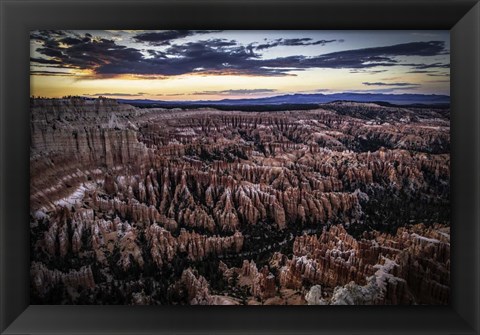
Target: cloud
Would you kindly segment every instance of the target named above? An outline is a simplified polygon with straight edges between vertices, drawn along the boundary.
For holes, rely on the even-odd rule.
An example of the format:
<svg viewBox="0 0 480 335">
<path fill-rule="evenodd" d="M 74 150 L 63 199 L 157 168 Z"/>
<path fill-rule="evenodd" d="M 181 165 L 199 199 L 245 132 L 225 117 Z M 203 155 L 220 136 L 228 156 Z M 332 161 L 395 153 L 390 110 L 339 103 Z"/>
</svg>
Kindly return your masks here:
<svg viewBox="0 0 480 335">
<path fill-rule="evenodd" d="M 450 68 L 450 64 L 438 63 L 435 63 L 431 64 L 405 64 L 405 65 L 414 67 L 416 69 L 421 70 L 433 68 Z"/>
<path fill-rule="evenodd" d="M 238 89 L 222 90 L 214 91 L 216 90 L 206 91 L 195 92 L 191 95 L 246 95 L 255 94 L 270 93 L 278 91 L 275 89 L 265 89 L 261 88 L 259 89 Z"/>
<path fill-rule="evenodd" d="M 420 86 L 419 84 L 403 82 L 390 83 L 382 82 L 364 82 L 361 84 L 368 86 L 385 86 L 400 87 L 419 86 Z"/>
<path fill-rule="evenodd" d="M 175 44 L 166 49 L 165 52 L 168 56 L 161 59 L 157 57 L 147 58 L 141 60 L 134 63 L 124 64 L 120 62 L 106 64 L 98 68 L 96 72 L 100 74 L 118 74 L 127 73 L 132 70 L 137 74 L 149 74 L 170 76 L 186 74 L 230 74 L 253 75 L 287 75 L 282 69 L 268 68 L 270 62 L 261 60 L 257 54 L 247 47 L 237 44 L 235 41 L 223 39 L 212 39 L 210 40 L 191 42 L 179 45 Z"/>
<path fill-rule="evenodd" d="M 68 45 L 74 45 L 79 44 L 83 42 L 87 42 L 90 41 L 90 37 L 88 36 L 83 37 L 85 38 L 66 37 L 60 40 L 61 43 Z"/>
<path fill-rule="evenodd" d="M 360 73 L 373 74 L 387 72 L 387 70 L 386 69 L 380 70 L 374 70 L 370 68 L 366 69 L 353 69 L 348 72 L 353 73 Z"/>
<path fill-rule="evenodd" d="M 62 62 L 58 60 L 54 59 L 50 59 L 40 58 L 31 57 L 30 60 L 30 61 L 34 63 L 45 64 L 54 64 L 58 65 L 62 64 Z"/>
<path fill-rule="evenodd" d="M 171 31 L 157 32 L 152 32 L 142 33 L 134 36 L 133 38 L 138 41 L 145 42 L 155 45 L 168 45 L 173 40 L 186 37 L 192 35 L 193 35 L 193 31 L 187 30 L 169 30 Z"/>
<path fill-rule="evenodd" d="M 43 71 L 33 70 L 35 71 L 30 71 L 30 74 L 33 75 L 54 76 L 70 76 L 75 75 L 74 73 L 61 71 Z"/>
<path fill-rule="evenodd" d="M 187 94 L 184 93 L 171 93 L 167 94 L 155 94 L 155 96 L 183 96 Z"/>
<path fill-rule="evenodd" d="M 300 38 L 284 39 L 280 38 L 273 41 L 269 43 L 266 43 L 255 46 L 256 51 L 257 50 L 262 50 L 279 46 L 297 46 L 318 45 L 323 45 L 337 41 L 338 40 L 323 40 L 313 41 L 312 38 Z"/>
<path fill-rule="evenodd" d="M 419 88 L 416 86 L 412 87 L 406 87 L 386 88 L 377 89 L 357 90 L 347 90 L 344 92 L 349 93 L 394 93 L 400 91 Z"/>
<path fill-rule="evenodd" d="M 140 92 L 138 93 L 102 93 L 86 94 L 82 94 L 85 96 L 94 97 L 101 96 L 108 97 L 123 96 L 127 96 L 134 97 L 143 96 L 147 93 Z"/>
<path fill-rule="evenodd" d="M 119 64 L 132 68 L 134 74 L 135 72 L 131 65 L 142 61 L 143 55 L 139 50 L 116 44 L 114 41 L 102 38 L 92 38 L 90 34 L 85 34 L 82 38 L 75 34 L 74 37 L 63 38 L 55 41 L 55 36 L 50 40 L 45 41 L 42 47 L 36 49 L 37 52 L 50 58 L 38 58 L 31 57 L 31 62 L 43 64 L 55 64 L 62 68 L 85 69 L 93 70 L 95 73 L 99 73 L 99 69 L 110 64 Z M 68 45 L 65 47 L 60 47 L 60 42 L 67 39 Z M 125 71 L 122 73 L 127 73 L 130 71 Z"/>
<path fill-rule="evenodd" d="M 413 42 L 388 46 L 348 50 L 335 52 L 326 54 L 306 60 L 311 66 L 335 68 L 368 68 L 378 66 L 387 66 L 400 65 L 413 66 L 417 68 L 425 68 L 433 65 L 421 64 L 402 64 L 394 57 L 403 56 L 420 56 L 424 57 L 444 54 L 445 50 L 445 46 L 443 41 L 431 41 L 429 42 Z M 437 66 L 443 66 L 449 64 L 434 64 Z"/>
<path fill-rule="evenodd" d="M 335 52 L 328 55 L 356 56 L 360 57 L 401 56 L 434 56 L 444 54 L 446 50 L 444 41 L 431 41 L 429 42 L 413 42 L 393 45 L 389 46 L 366 48 Z"/>
<path fill-rule="evenodd" d="M 30 32 L 30 38 L 31 40 L 44 41 L 52 41 L 52 38 L 56 38 L 60 37 L 65 36 L 69 33 L 68 31 L 56 30 L 39 30 L 35 31 Z"/>
<path fill-rule="evenodd" d="M 451 76 L 447 73 L 430 73 L 426 75 L 429 75 L 427 76 L 442 77 L 447 77 Z"/>
<path fill-rule="evenodd" d="M 125 74 L 150 78 L 160 78 L 188 74 L 210 75 L 281 76 L 295 75 L 293 71 L 301 71 L 312 68 L 344 69 L 375 72 L 377 67 L 408 66 L 417 71 L 432 68 L 447 68 L 449 64 L 438 63 L 430 64 L 405 63 L 398 60 L 396 56 L 433 56 L 444 54 L 445 50 L 444 42 L 435 41 L 427 42 L 416 42 L 380 47 L 346 50 L 310 57 L 302 55 L 264 59 L 251 44 L 245 46 L 234 40 L 216 38 L 172 45 L 172 41 L 187 35 L 196 34 L 205 34 L 212 31 L 176 31 L 146 32 L 135 35 L 135 39 L 143 38 L 147 44 L 156 43 L 166 44 L 166 48 L 161 51 L 151 49 L 143 50 L 122 45 L 111 39 L 96 37 L 89 34 L 82 35 L 72 32 L 55 31 L 51 33 L 44 31 L 33 33 L 31 38 L 41 43 L 36 50 L 41 57 L 31 57 L 31 63 L 54 65 L 59 68 L 90 70 L 94 77 L 112 77 Z M 285 45 L 304 45 L 329 43 L 335 40 L 314 41 L 308 38 L 301 39 L 281 39 L 276 42 Z"/>
<path fill-rule="evenodd" d="M 424 70 L 414 70 L 410 71 L 405 72 L 407 73 L 433 73 L 432 71 Z"/>
<path fill-rule="evenodd" d="M 215 31 L 209 30 L 169 30 L 165 31 L 145 32 L 136 35 L 132 37 L 139 42 L 146 42 L 150 44 L 159 46 L 168 45 L 174 40 L 191 36 L 198 34 L 206 34 L 220 31 L 219 30 Z"/>
</svg>

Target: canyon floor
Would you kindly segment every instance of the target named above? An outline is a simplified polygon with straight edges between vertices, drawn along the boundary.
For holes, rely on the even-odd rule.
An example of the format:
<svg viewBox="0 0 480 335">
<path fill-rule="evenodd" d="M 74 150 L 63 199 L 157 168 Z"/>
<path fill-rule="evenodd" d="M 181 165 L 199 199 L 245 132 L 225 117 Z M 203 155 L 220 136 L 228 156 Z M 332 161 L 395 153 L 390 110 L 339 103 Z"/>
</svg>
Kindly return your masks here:
<svg viewBox="0 0 480 335">
<path fill-rule="evenodd" d="M 294 305 L 449 304 L 450 291 L 450 112 L 448 108 L 387 106 L 374 103 L 330 102 L 309 110 L 255 112 L 208 109 L 184 109 L 139 108 L 107 99 L 31 99 L 31 139 L 30 170 L 31 304 L 224 305 Z"/>
</svg>

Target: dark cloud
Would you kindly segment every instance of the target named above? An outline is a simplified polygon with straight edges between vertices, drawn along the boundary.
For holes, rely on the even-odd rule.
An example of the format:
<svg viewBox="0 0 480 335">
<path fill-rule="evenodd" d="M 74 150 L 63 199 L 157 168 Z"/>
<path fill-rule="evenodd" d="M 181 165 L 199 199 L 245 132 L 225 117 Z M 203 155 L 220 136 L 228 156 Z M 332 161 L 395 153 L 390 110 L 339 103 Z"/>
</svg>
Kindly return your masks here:
<svg viewBox="0 0 480 335">
<path fill-rule="evenodd" d="M 277 39 L 269 43 L 262 44 L 255 46 L 256 51 L 257 50 L 262 50 L 279 46 L 297 46 L 318 45 L 323 45 L 337 41 L 338 40 L 323 40 L 313 41 L 312 38 L 302 38 L 284 39 L 280 38 L 282 39 Z"/>
<path fill-rule="evenodd" d="M 64 56 L 61 50 L 57 48 L 47 47 L 45 48 L 37 48 L 37 51 L 42 54 L 50 57 L 57 58 L 61 58 Z"/>
<path fill-rule="evenodd" d="M 191 36 L 198 34 L 203 34 L 215 32 L 219 31 L 199 30 L 167 30 L 169 31 L 151 32 L 143 32 L 132 37 L 139 42 L 146 42 L 150 44 L 159 46 L 168 45 L 174 40 Z"/>
<path fill-rule="evenodd" d="M 445 43 L 442 41 L 431 41 L 429 42 L 413 42 L 381 47 L 366 48 L 335 52 L 328 55 L 333 56 L 355 56 L 363 58 L 366 57 L 381 57 L 404 56 L 434 56 L 444 54 L 445 50 Z"/>
<path fill-rule="evenodd" d="M 114 41 L 106 39 L 88 39 L 71 45 L 66 48 L 36 48 L 40 54 L 52 57 L 52 63 L 62 64 L 65 68 L 87 69 L 91 69 L 100 74 L 98 70 L 111 64 L 117 64 L 117 66 L 123 66 L 125 71 L 122 73 L 135 73 L 133 65 L 142 61 L 143 55 L 139 50 L 118 45 Z M 47 63 L 42 60 L 35 59 L 31 61 L 42 63 Z M 133 72 L 129 72 L 130 68 Z"/>
<path fill-rule="evenodd" d="M 41 64 L 54 64 L 58 65 L 62 64 L 62 62 L 58 60 L 54 59 L 50 59 L 40 58 L 31 57 L 30 60 L 31 62 Z"/>
<path fill-rule="evenodd" d="M 335 52 L 308 59 L 307 63 L 313 67 L 342 68 L 367 68 L 379 66 L 405 65 L 418 67 L 425 66 L 425 64 L 403 64 L 394 58 L 398 56 L 435 56 L 443 53 L 445 50 L 444 42 L 440 41 L 433 41 L 429 42 L 414 42 L 381 47 L 366 48 L 342 51 Z"/>
<path fill-rule="evenodd" d="M 374 70 L 370 68 L 366 69 L 353 69 L 348 72 L 353 73 L 360 73 L 373 74 L 386 72 L 388 71 L 384 69 L 382 70 Z"/>
<path fill-rule="evenodd" d="M 83 39 L 72 37 L 66 37 L 62 39 L 59 41 L 67 45 L 74 45 L 79 44 L 85 41 L 85 39 Z"/>
<path fill-rule="evenodd" d="M 420 86 L 419 84 L 403 82 L 390 83 L 382 82 L 364 82 L 361 84 L 368 86 L 386 86 L 399 87 L 416 86 Z"/>
<path fill-rule="evenodd" d="M 31 40 L 44 41 L 52 41 L 56 38 L 63 37 L 61 36 L 65 36 L 69 33 L 67 31 L 55 30 L 38 30 L 36 31 L 31 31 L 30 36 Z"/>
<path fill-rule="evenodd" d="M 59 71 L 40 71 L 36 70 L 38 71 L 30 71 L 30 74 L 33 75 L 54 76 L 70 76 L 75 75 L 69 72 Z"/>
<path fill-rule="evenodd" d="M 236 89 L 212 91 L 206 91 L 196 92 L 192 94 L 194 95 L 246 95 L 253 94 L 270 93 L 278 91 L 275 89 L 265 89 L 261 88 L 259 89 Z"/>
<path fill-rule="evenodd" d="M 142 33 L 134 36 L 133 38 L 138 41 L 145 42 L 156 45 L 166 45 L 170 44 L 170 41 L 177 39 L 186 37 L 194 34 L 194 32 L 189 30 L 169 30 L 171 31 L 157 32 L 152 32 Z"/>
<path fill-rule="evenodd" d="M 263 59 L 252 45 L 244 46 L 234 40 L 220 39 L 201 40 L 182 44 L 171 44 L 161 51 L 150 49 L 138 49 L 117 44 L 114 40 L 94 37 L 89 34 L 81 36 L 74 33 L 54 33 L 50 34 L 43 32 L 32 35 L 40 44 L 36 51 L 45 58 L 36 57 L 31 59 L 32 63 L 55 65 L 59 68 L 90 69 L 96 76 L 109 77 L 124 74 L 139 76 L 147 75 L 156 78 L 187 74 L 226 74 L 268 76 L 280 76 L 293 75 L 292 71 L 300 71 L 311 68 L 326 68 L 375 71 L 374 67 L 385 66 L 409 66 L 416 70 L 450 66 L 442 63 L 426 64 L 406 64 L 394 58 L 398 56 L 435 56 L 445 52 L 443 41 L 417 42 L 381 47 L 350 50 L 335 52 L 312 57 L 300 55 L 267 59 Z M 191 33 L 191 31 L 146 32 L 136 35 L 156 43 L 163 43 Z M 317 43 L 326 43 L 331 41 L 314 41 L 306 39 L 289 39 L 280 41 L 292 45 L 301 45 Z M 158 34 L 153 36 L 144 34 Z"/>
<path fill-rule="evenodd" d="M 432 63 L 434 64 L 406 64 L 404 65 L 413 67 L 418 70 L 430 69 L 431 68 L 450 68 L 450 64 L 436 63 Z"/>
<path fill-rule="evenodd" d="M 235 40 L 217 39 L 204 40 L 206 41 L 190 42 L 185 44 L 179 45 L 175 45 L 171 46 L 165 51 L 168 55 L 189 57 L 190 56 L 201 55 L 206 51 L 210 52 L 214 51 L 221 52 L 221 51 L 234 52 L 242 51 L 246 55 L 254 55 L 254 54 L 249 47 L 244 47 L 238 44 Z"/>
<path fill-rule="evenodd" d="M 161 51 L 150 49 L 149 49 L 145 51 L 147 51 L 151 57 L 162 58 L 167 58 L 167 54 Z"/>
<path fill-rule="evenodd" d="M 429 75 L 427 76 L 440 77 L 449 77 L 449 74 L 447 73 L 430 73 L 426 75 Z"/>
<path fill-rule="evenodd" d="M 414 70 L 410 71 L 405 72 L 407 73 L 432 73 L 431 71 L 425 70 Z"/>
<path fill-rule="evenodd" d="M 443 73 L 439 71 L 431 70 L 411 70 L 413 71 L 408 71 L 405 73 L 420 74 L 425 74 L 428 76 L 448 76 L 451 74 L 447 73 Z"/>
<path fill-rule="evenodd" d="M 161 75 L 165 76 L 180 75 L 188 73 L 195 73 L 210 74 L 214 73 L 223 74 L 264 75 L 285 75 L 280 70 L 271 68 L 271 69 L 264 68 L 258 56 L 246 47 L 236 44 L 236 42 L 222 39 L 212 39 L 212 40 L 193 42 L 180 45 L 173 45 L 164 51 L 167 56 L 136 59 L 119 61 L 101 65 L 96 68 L 96 73 L 101 74 L 119 74 L 130 73 L 142 75 Z"/>
<path fill-rule="evenodd" d="M 147 73 L 161 74 L 166 75 L 179 75 L 187 73 L 213 73 L 252 74 L 269 74 L 274 75 L 278 69 L 269 69 L 263 68 L 258 57 L 252 50 L 247 47 L 239 45 L 234 41 L 222 39 L 211 39 L 211 40 L 192 42 L 180 45 L 173 45 L 164 51 L 170 57 L 164 60 L 152 59 L 145 60 L 142 64 Z"/>
</svg>

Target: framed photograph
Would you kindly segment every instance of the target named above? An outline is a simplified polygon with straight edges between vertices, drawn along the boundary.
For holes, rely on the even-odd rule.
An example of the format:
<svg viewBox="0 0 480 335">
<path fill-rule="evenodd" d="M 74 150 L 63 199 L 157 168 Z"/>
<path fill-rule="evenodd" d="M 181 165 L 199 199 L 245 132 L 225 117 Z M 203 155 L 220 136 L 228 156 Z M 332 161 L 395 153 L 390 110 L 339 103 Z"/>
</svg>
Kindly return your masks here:
<svg viewBox="0 0 480 335">
<path fill-rule="evenodd" d="M 80 333 L 165 333 L 321 333 L 479 334 L 479 171 L 480 5 L 475 1 L 373 2 L 353 1 L 262 2 L 208 1 L 102 1 L 94 2 L 58 1 L 2 1 L 1 220 L 1 334 Z"/>
</svg>

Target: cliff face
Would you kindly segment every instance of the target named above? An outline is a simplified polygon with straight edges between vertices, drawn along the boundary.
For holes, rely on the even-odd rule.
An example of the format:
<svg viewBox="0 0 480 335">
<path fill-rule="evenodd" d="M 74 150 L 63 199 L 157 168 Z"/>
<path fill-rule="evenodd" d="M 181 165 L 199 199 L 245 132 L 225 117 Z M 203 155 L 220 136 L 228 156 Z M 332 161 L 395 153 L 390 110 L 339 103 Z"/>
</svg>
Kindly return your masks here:
<svg viewBox="0 0 480 335">
<path fill-rule="evenodd" d="M 369 284 L 381 268 L 399 280 L 386 286 L 384 297 L 376 299 L 375 303 L 423 303 L 442 304 L 448 302 L 449 245 L 443 238 L 443 227 L 448 227 L 450 167 L 448 115 L 442 110 L 393 108 L 369 104 L 332 103 L 310 111 L 266 112 L 227 112 L 209 109 L 188 110 L 139 109 L 107 99 L 31 100 L 31 229 L 34 269 L 32 278 L 43 278 L 36 291 L 41 298 L 56 288 L 61 276 L 46 273 L 66 273 L 90 265 L 95 278 L 94 285 L 81 285 L 87 293 L 71 296 L 71 301 L 109 300 L 113 294 L 121 294 L 123 303 L 139 304 L 181 302 L 214 303 L 237 303 L 254 298 L 264 303 L 306 303 L 292 295 L 320 284 L 321 299 L 332 304 L 335 286 L 339 297 L 348 291 L 376 291 Z M 176 283 L 204 287 L 201 277 L 207 282 L 212 300 L 201 293 L 184 300 Z M 225 284 L 218 270 L 221 260 L 228 275 Z M 231 282 L 239 275 L 248 289 Z M 409 223 L 424 222 L 423 229 Z M 230 300 L 224 294 L 237 296 Z"/>
<path fill-rule="evenodd" d="M 146 160 L 147 150 L 144 144 L 138 142 L 135 127 L 130 120 L 139 114 L 133 107 L 126 105 L 120 105 L 110 100 L 85 101 L 72 99 L 73 100 L 33 100 L 31 106 L 31 157 L 30 161 L 31 189 L 31 205 L 33 210 L 46 206 L 52 209 L 56 206 L 52 202 L 67 196 L 76 188 L 80 187 L 83 183 L 103 177 L 105 169 L 118 169 Z"/>
</svg>

